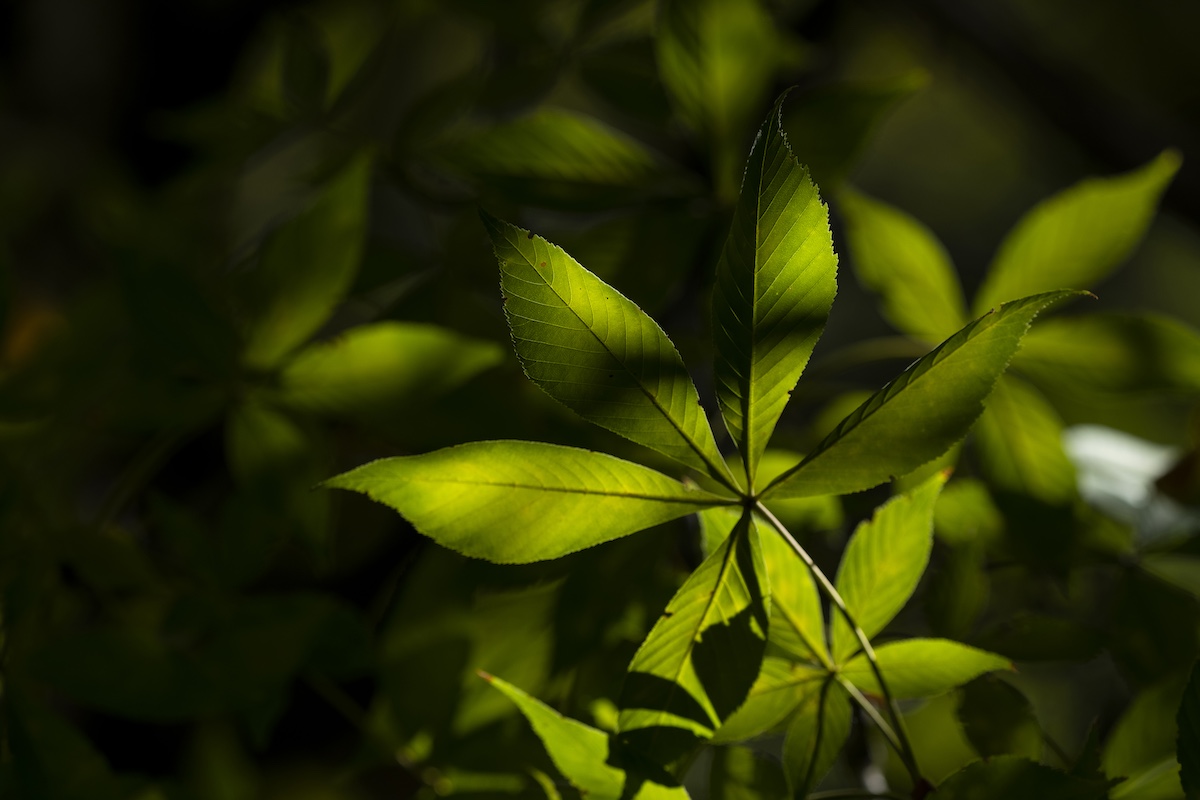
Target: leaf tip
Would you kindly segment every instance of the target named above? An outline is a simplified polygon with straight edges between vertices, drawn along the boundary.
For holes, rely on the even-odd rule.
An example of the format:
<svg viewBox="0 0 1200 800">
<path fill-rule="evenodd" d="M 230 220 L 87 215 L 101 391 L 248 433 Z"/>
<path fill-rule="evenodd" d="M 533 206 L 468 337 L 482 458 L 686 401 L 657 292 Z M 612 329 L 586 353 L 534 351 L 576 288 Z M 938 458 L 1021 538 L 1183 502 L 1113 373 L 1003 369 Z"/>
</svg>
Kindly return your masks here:
<svg viewBox="0 0 1200 800">
<path fill-rule="evenodd" d="M 490 684 L 494 681 L 494 676 L 487 672 L 481 669 L 476 669 L 475 671 L 477 676 Z"/>
</svg>

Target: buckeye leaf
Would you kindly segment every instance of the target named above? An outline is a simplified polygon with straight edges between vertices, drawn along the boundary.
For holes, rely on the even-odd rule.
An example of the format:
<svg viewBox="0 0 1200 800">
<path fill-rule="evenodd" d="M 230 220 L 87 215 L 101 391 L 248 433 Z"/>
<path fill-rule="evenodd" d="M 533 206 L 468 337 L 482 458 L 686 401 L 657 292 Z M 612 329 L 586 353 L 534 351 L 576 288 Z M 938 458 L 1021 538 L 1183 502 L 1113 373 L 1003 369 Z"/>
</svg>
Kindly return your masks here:
<svg viewBox="0 0 1200 800">
<path fill-rule="evenodd" d="M 1087 179 L 1039 203 L 1017 223 L 1001 245 L 976 298 L 974 309 L 977 314 L 1016 298 L 1062 287 L 1086 288 L 1095 284 L 1126 258 L 1142 238 L 1153 217 L 1159 199 L 1181 164 L 1179 153 L 1169 149 L 1139 169 L 1116 177 Z"/>
<path fill-rule="evenodd" d="M 983 466 L 999 485 L 1026 493 L 1052 504 L 1068 503 L 1076 491 L 1075 467 L 1066 454 L 1062 443 L 1063 423 L 1047 400 L 1034 388 L 1010 375 L 1005 375 L 998 381 L 975 430 Z"/>
<path fill-rule="evenodd" d="M 466 337 L 434 325 L 388 321 L 352 329 L 333 340 L 312 345 L 302 351 L 285 367 L 280 376 L 280 400 L 290 406 L 306 410 L 333 413 L 389 410 L 416 398 L 440 394 L 457 386 L 481 371 L 499 363 L 503 357 L 503 350 L 496 344 Z"/>
<path fill-rule="evenodd" d="M 819 692 L 810 693 L 802 700 L 788 728 L 783 749 L 784 769 L 793 797 L 805 797 L 831 767 L 847 738 L 851 727 L 851 708 L 849 695 L 837 681 L 830 677 Z"/>
<path fill-rule="evenodd" d="M 702 741 L 707 739 L 745 700 L 760 671 L 766 643 L 768 621 L 767 580 L 757 530 L 749 511 L 745 511 L 730 536 L 701 564 L 678 591 L 633 658 L 620 694 L 618 729 L 623 740 L 662 765 L 675 765 Z"/>
<path fill-rule="evenodd" d="M 947 477 L 945 473 L 939 473 L 909 493 L 895 497 L 879 508 L 871 519 L 860 524 L 846 547 L 836 578 L 836 586 L 848 608 L 868 638 L 881 631 L 901 609 L 914 591 L 927 565 L 932 545 L 933 513 L 939 493 Z M 835 663 L 842 663 L 859 649 L 858 639 L 841 615 L 833 614 L 832 653 Z"/>
<path fill-rule="evenodd" d="M 565 717 L 535 698 L 499 678 L 480 672 L 481 676 L 516 704 L 542 742 L 555 767 L 582 793 L 597 800 L 617 800 L 630 797 L 636 800 L 685 799 L 689 796 L 682 787 L 671 787 L 655 783 L 642 776 L 611 765 L 610 736 L 580 722 Z"/>
<path fill-rule="evenodd" d="M 247 365 L 260 368 L 273 366 L 307 339 L 321 327 L 348 290 L 358 269 L 367 222 L 370 158 L 360 155 L 328 183 L 311 208 L 283 225 L 264 246 L 258 269 L 271 296 L 267 306 L 251 328 L 243 358 Z"/>
<path fill-rule="evenodd" d="M 764 658 L 761 671 L 744 703 L 722 725 L 713 736 L 712 743 L 722 744 L 748 740 L 772 731 L 787 719 L 799 704 L 807 697 L 821 692 L 828 674 L 825 670 L 804 664 L 795 663 L 790 659 L 769 655 Z"/>
<path fill-rule="evenodd" d="M 1065 290 L 1028 297 L 1008 304 L 975 320 L 914 364 L 846 417 L 803 461 L 777 478 L 761 493 L 765 497 L 792 497 L 861 491 L 907 473 L 938 456 L 963 437 L 983 409 L 983 402 L 1007 365 L 1034 317 L 1049 304 L 1077 293 Z"/>
<path fill-rule="evenodd" d="M 530 232 L 482 213 L 500 265 L 506 312 L 518 356 L 527 375 L 547 393 L 589 421 L 730 484 L 731 475 L 716 446 L 712 432 L 694 386 L 675 347 L 654 320 L 556 246 Z"/>
<path fill-rule="evenodd" d="M 713 506 L 733 502 L 677 482 L 648 468 L 604 454 L 556 445 L 515 441 L 495 441 L 464 444 L 421 455 L 380 459 L 325 481 L 324 486 L 360 492 L 399 511 L 420 532 L 444 546 L 461 553 L 499 563 L 525 563 L 556 558 Z"/>
<path fill-rule="evenodd" d="M 833 250 L 827 210 L 805 168 L 796 161 L 781 127 L 782 96 L 760 129 L 751 151 L 731 228 L 717 268 L 713 302 L 716 391 L 722 415 L 742 455 L 751 486 L 762 453 L 826 323 L 836 291 L 837 258 Z"/>
<path fill-rule="evenodd" d="M 946 639 L 910 639 L 881 645 L 875 648 L 879 668 L 884 673 L 890 692 L 895 699 L 923 698 L 943 693 L 966 683 L 987 672 L 1012 669 L 1012 664 L 1004 657 Z M 841 674 L 866 693 L 881 697 L 882 693 L 870 664 L 863 653 L 859 653 L 840 669 Z"/>
<path fill-rule="evenodd" d="M 838 207 L 845 218 L 847 241 L 853 258 L 852 264 L 859 279 L 866 288 L 881 296 L 883 314 L 898 330 L 932 343 L 941 342 L 968 322 L 965 300 L 951 260 L 940 242 L 931 231 L 914 218 L 884 203 L 845 188 L 838 196 Z"/>
</svg>

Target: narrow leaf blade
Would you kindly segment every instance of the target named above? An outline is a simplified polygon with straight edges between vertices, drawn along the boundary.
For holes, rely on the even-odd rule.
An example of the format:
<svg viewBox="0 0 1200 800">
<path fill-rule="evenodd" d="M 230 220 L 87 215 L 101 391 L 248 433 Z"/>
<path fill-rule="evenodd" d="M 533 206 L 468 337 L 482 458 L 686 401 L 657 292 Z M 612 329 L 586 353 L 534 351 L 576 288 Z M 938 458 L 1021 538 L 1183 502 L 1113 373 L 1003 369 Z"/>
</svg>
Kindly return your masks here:
<svg viewBox="0 0 1200 800">
<path fill-rule="evenodd" d="M 604 454 L 549 444 L 513 441 L 475 442 L 422 455 L 381 459 L 325 481 L 324 486 L 358 491 L 400 512 L 422 533 L 458 553 L 499 563 L 526 563 L 563 556 L 712 506 L 731 502 L 698 489 L 690 488 L 651 469 Z"/>
<path fill-rule="evenodd" d="M 1160 197 L 1181 165 L 1180 154 L 1169 149 L 1141 168 L 1117 177 L 1088 179 L 1043 201 L 1026 214 L 1014 227 L 1003 242 L 975 301 L 976 314 L 1017 298 L 1062 287 L 1090 288 L 1128 256 L 1149 227 Z"/>
<path fill-rule="evenodd" d="M 878 509 L 872 519 L 860 525 L 848 544 L 837 574 L 836 587 L 868 639 L 881 631 L 903 607 L 915 589 L 927 565 L 932 545 L 933 514 L 937 499 L 948 475 L 939 473 L 908 494 L 897 496 Z M 842 663 L 859 649 L 859 642 L 843 616 L 834 614 L 832 637 L 832 652 L 835 663 Z"/>
<path fill-rule="evenodd" d="M 789 726 L 783 747 L 783 762 L 792 797 L 805 797 L 833 765 L 850 732 L 851 722 L 851 708 L 849 694 L 831 677 L 825 683 L 821 691 L 809 695 L 801 702 Z"/>
<path fill-rule="evenodd" d="M 941 454 L 963 436 L 983 410 L 983 402 L 1006 367 L 1033 318 L 1048 305 L 1077 292 L 1062 290 L 1013 301 L 969 324 L 874 395 L 838 425 L 799 465 L 780 476 L 763 492 L 763 496 L 784 497 L 847 493 L 864 490 L 911 471 Z"/>
<path fill-rule="evenodd" d="M 768 618 L 767 579 L 756 528 L 746 511 L 732 533 L 697 569 L 676 594 L 635 655 L 629 667 L 619 701 L 621 709 L 618 725 L 622 739 L 660 764 L 675 765 L 698 744 L 707 739 L 744 702 L 759 673 L 766 644 Z"/>
<path fill-rule="evenodd" d="M 713 303 L 717 393 L 722 415 L 743 456 L 748 475 L 752 478 L 771 434 L 825 326 L 836 291 L 837 257 L 833 249 L 827 209 L 804 167 L 795 159 L 781 126 L 782 97 L 759 131 L 749 158 L 730 233 L 718 264 Z"/>
<path fill-rule="evenodd" d="M 675 347 L 659 326 L 633 303 L 584 268 L 560 248 L 526 230 L 483 214 L 500 265 L 506 310 L 517 354 L 529 378 L 545 391 L 585 419 L 725 482 L 729 480 L 728 469 L 720 455 L 694 386 Z"/>
<path fill-rule="evenodd" d="M 881 645 L 875 649 L 878 662 L 893 697 L 899 699 L 931 697 L 958 687 L 987 672 L 1012 669 L 1012 663 L 1004 657 L 946 639 L 911 639 Z M 864 655 L 859 653 L 841 669 L 841 674 L 866 693 L 881 697 L 882 693 L 870 665 Z"/>
<path fill-rule="evenodd" d="M 856 275 L 865 287 L 880 296 L 884 315 L 897 329 L 931 343 L 941 342 L 968 323 L 965 300 L 951 260 L 940 242 L 931 231 L 914 218 L 884 203 L 849 189 L 844 189 L 838 196 L 838 207 L 846 220 L 846 234 Z"/>
</svg>

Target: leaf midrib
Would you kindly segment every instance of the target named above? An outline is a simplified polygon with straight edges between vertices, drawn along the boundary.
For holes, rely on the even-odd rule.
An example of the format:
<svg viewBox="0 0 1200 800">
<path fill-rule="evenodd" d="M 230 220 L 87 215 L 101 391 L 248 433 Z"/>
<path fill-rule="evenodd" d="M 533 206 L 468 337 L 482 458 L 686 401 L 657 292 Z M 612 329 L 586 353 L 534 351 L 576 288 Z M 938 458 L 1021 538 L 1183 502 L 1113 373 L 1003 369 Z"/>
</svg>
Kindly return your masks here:
<svg viewBox="0 0 1200 800">
<path fill-rule="evenodd" d="M 408 479 L 407 483 L 449 484 L 471 486 L 485 486 L 573 494 L 594 495 L 690 504 L 709 504 L 719 506 L 739 505 L 742 501 L 737 498 L 727 498 L 716 495 L 692 499 L 640 493 L 619 493 L 582 488 L 558 487 L 513 482 L 459 479 L 421 478 Z"/>
</svg>

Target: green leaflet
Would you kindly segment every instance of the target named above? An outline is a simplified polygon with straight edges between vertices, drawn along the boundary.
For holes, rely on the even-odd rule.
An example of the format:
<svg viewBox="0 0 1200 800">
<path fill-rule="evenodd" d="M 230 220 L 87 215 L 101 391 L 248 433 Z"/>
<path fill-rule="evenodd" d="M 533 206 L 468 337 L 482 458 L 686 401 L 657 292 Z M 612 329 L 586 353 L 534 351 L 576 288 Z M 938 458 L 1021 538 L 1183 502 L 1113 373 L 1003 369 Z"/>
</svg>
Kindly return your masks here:
<svg viewBox="0 0 1200 800">
<path fill-rule="evenodd" d="M 940 491 L 946 480 L 946 474 L 938 474 L 908 494 L 895 497 L 877 510 L 872 519 L 859 525 L 847 546 L 837 573 L 836 587 L 866 636 L 870 638 L 883 629 L 902 608 L 915 589 L 927 565 L 932 545 L 933 512 Z M 859 649 L 859 642 L 841 614 L 834 614 L 832 625 L 832 653 L 835 663 L 842 664 Z"/>
<path fill-rule="evenodd" d="M 1110 778 L 1127 777 L 1133 779 L 1144 777 L 1152 780 L 1156 774 L 1163 771 L 1163 760 L 1170 762 L 1166 770 L 1170 774 L 1179 768 L 1175 758 L 1179 733 L 1171 722 L 1175 719 L 1186 691 L 1186 674 L 1153 685 L 1137 694 L 1111 731 L 1104 748 L 1102 763 L 1104 773 Z M 1178 792 L 1179 784 L 1172 780 L 1174 790 Z M 1114 794 L 1123 795 L 1119 788 Z"/>
<path fill-rule="evenodd" d="M 499 563 L 523 563 L 556 558 L 710 507 L 733 502 L 697 489 L 690 488 L 651 469 L 604 454 L 573 448 L 533 442 L 499 441 L 464 444 L 422 455 L 381 459 L 327 480 L 323 486 L 358 491 L 399 511 L 418 531 L 457 552 Z"/>
<path fill-rule="evenodd" d="M 668 456 L 732 486 L 730 473 L 717 449 L 713 435 L 694 386 L 675 347 L 656 323 L 625 297 L 585 269 L 560 248 L 527 231 L 484 214 L 483 219 L 494 244 L 501 271 L 506 311 L 517 353 L 528 376 L 547 393 L 589 421 Z"/>
<path fill-rule="evenodd" d="M 792 797 L 804 797 L 829 770 L 848 736 L 851 724 L 850 697 L 831 675 L 825 682 L 821 691 L 807 695 L 801 702 L 788 728 L 783 749 L 783 764 Z"/>
<path fill-rule="evenodd" d="M 778 764 L 770 758 L 764 758 L 747 747 L 725 747 L 714 751 L 710 785 L 710 797 L 714 800 L 773 800 L 786 796 L 787 787 L 785 778 Z"/>
<path fill-rule="evenodd" d="M 543 743 L 556 768 L 581 792 L 596 800 L 620 800 L 627 797 L 636 800 L 687 800 L 687 792 L 681 787 L 670 787 L 655 783 L 644 777 L 612 765 L 611 760 L 620 763 L 619 754 L 610 754 L 611 737 L 598 730 L 563 716 L 540 701 L 501 679 L 481 672 L 481 676 L 515 703 Z"/>
<path fill-rule="evenodd" d="M 940 342 L 964 326 L 968 320 L 963 292 L 949 257 L 938 239 L 916 219 L 886 204 L 845 188 L 838 196 L 838 207 L 846 220 L 846 236 L 853 258 L 851 262 L 859 279 L 866 288 L 880 295 L 885 318 L 899 330 L 931 343 Z"/>
<path fill-rule="evenodd" d="M 936 797 L 940 800 L 1012 800 L 1017 797 L 1023 800 L 1102 800 L 1108 796 L 1109 785 L 1106 781 L 1077 777 L 1026 759 L 1010 756 L 999 756 L 986 761 L 974 762 L 948 778 L 937 790 Z"/>
<path fill-rule="evenodd" d="M 287 364 L 280 377 L 280 400 L 293 408 L 330 413 L 386 412 L 417 398 L 442 394 L 502 360 L 503 352 L 498 345 L 466 337 L 437 326 L 413 323 L 383 322 L 355 328 L 330 341 L 310 345 Z"/>
<path fill-rule="evenodd" d="M 787 43 L 781 39 L 771 18 L 758 0 L 667 0 L 660 11 L 656 42 L 660 77 L 684 123 L 706 138 L 712 155 L 718 195 L 732 201 L 736 194 L 743 139 L 768 94 L 770 77 L 786 56 Z"/>
<path fill-rule="evenodd" d="M 1180 769 L 1180 779 L 1182 787 L 1189 798 L 1200 796 L 1200 661 L 1192 667 L 1176 717 L 1178 732 L 1176 754 Z"/>
<path fill-rule="evenodd" d="M 747 510 L 724 542 L 695 570 L 673 598 L 636 653 L 628 669 L 620 697 L 619 733 L 622 739 L 660 764 L 675 765 L 715 731 L 745 700 L 760 671 L 766 643 L 768 621 L 767 580 L 757 530 Z"/>
<path fill-rule="evenodd" d="M 805 168 L 796 161 L 781 127 L 782 96 L 760 129 L 751 152 L 730 231 L 717 268 L 713 305 L 717 395 L 722 415 L 742 455 L 751 489 L 760 457 L 826 323 L 836 291 L 837 262 L 828 221 L 828 212 Z"/>
<path fill-rule="evenodd" d="M 967 325 L 862 404 L 794 468 L 780 476 L 760 494 L 767 497 L 788 497 L 861 491 L 908 472 L 940 455 L 964 435 L 983 409 L 983 402 L 1013 355 L 1033 318 L 1049 304 L 1079 292 L 1065 290 L 1028 297 L 1009 303 Z"/>
<path fill-rule="evenodd" d="M 909 639 L 877 646 L 875 650 L 879 665 L 894 699 L 903 699 L 929 697 L 951 690 L 987 672 L 1012 669 L 1012 663 L 1004 657 L 946 639 Z M 864 655 L 860 653 L 850 660 L 839 672 L 865 693 L 882 696 L 873 672 Z"/>
<path fill-rule="evenodd" d="M 1103 313 L 1045 320 L 1030 332 L 1014 360 L 1014 368 L 1038 380 L 1050 383 L 1069 382 L 1075 387 L 1092 391 L 1200 391 L 1200 332 L 1168 317 L 1148 313 L 1136 314 Z"/>
<path fill-rule="evenodd" d="M 828 674 L 825 670 L 801 664 L 794 664 L 791 660 L 769 655 L 764 658 L 761 671 L 743 705 L 736 710 L 715 733 L 711 741 L 714 745 L 748 740 L 772 731 L 784 722 L 808 695 L 820 693 Z"/>
<path fill-rule="evenodd" d="M 367 223 L 367 208 L 371 159 L 366 156 L 358 156 L 328 184 L 310 209 L 284 225 L 264 246 L 259 268 L 270 297 L 269 303 L 250 331 L 243 359 L 248 366 L 262 368 L 273 366 L 312 335 L 327 319 L 349 288 L 357 271 Z"/>
<path fill-rule="evenodd" d="M 1075 467 L 1067 456 L 1062 443 L 1063 424 L 1053 408 L 1036 389 L 1010 375 L 1004 375 L 997 383 L 975 430 L 980 446 L 980 458 L 987 472 L 1000 486 L 1019 490 L 1052 504 L 1066 504 L 1076 493 Z"/>
<path fill-rule="evenodd" d="M 760 533 L 764 560 L 771 590 L 770 642 L 797 659 L 827 664 L 829 660 L 825 639 L 826 635 L 822 608 L 816 585 L 808 569 L 785 540 L 767 525 L 763 524 Z"/>
<path fill-rule="evenodd" d="M 1016 298 L 1062 287 L 1087 288 L 1097 283 L 1125 258 L 1142 238 L 1152 219 L 1159 199 L 1181 164 L 1179 153 L 1169 149 L 1140 169 L 1116 177 L 1087 179 L 1039 203 L 1017 223 L 1001 245 L 973 304 L 976 315 Z"/>
</svg>

